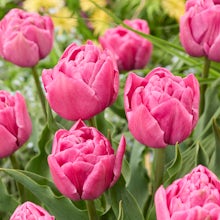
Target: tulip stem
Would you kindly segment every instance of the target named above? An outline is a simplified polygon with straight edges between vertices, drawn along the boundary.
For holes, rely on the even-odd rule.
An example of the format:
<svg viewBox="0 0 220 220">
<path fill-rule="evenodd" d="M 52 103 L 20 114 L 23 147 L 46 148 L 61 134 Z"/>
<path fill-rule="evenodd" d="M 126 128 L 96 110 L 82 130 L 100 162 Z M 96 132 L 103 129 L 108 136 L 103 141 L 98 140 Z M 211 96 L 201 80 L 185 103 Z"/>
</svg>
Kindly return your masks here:
<svg viewBox="0 0 220 220">
<path fill-rule="evenodd" d="M 21 202 L 24 202 L 25 200 L 25 196 L 23 184 L 22 186 L 19 182 L 15 181 L 16 186 L 18 191 L 19 197 L 21 200 Z M 11 164 L 14 170 L 15 169 L 20 169 L 20 167 L 14 154 L 11 154 L 9 157 Z"/>
<path fill-rule="evenodd" d="M 31 70 L 32 68 L 32 74 L 34 78 L 34 79 L 37 89 L 40 100 L 44 114 L 44 115 L 47 120 L 47 114 L 46 103 L 45 98 L 41 85 L 38 74 L 37 75 L 36 67 L 32 67 Z"/>
<path fill-rule="evenodd" d="M 34 78 L 38 93 L 42 107 L 46 121 L 47 121 L 49 127 L 53 132 L 57 130 L 58 128 L 56 121 L 54 120 L 52 112 L 50 107 L 45 98 L 45 96 L 42 88 L 41 83 L 38 76 L 36 69 L 36 67 L 32 67 L 32 74 Z"/>
<path fill-rule="evenodd" d="M 154 175 L 153 188 L 153 197 L 156 191 L 163 182 L 163 178 L 165 162 L 166 151 L 164 150 L 167 148 L 155 148 L 154 151 L 153 169 L 153 170 L 152 174 Z"/>
<path fill-rule="evenodd" d="M 98 220 L 99 219 L 97 215 L 95 205 L 93 200 L 86 200 L 86 204 L 89 218 L 89 220 Z"/>
<path fill-rule="evenodd" d="M 200 92 L 201 95 L 199 96 L 201 97 L 200 100 L 200 115 L 202 115 L 203 111 L 204 113 L 205 103 L 205 93 L 207 88 L 207 84 L 205 83 L 201 85 Z M 206 56 L 204 60 L 204 65 L 203 69 L 202 76 L 203 79 L 207 79 L 209 74 L 209 71 L 211 62 Z"/>
<path fill-rule="evenodd" d="M 93 117 L 92 118 L 88 120 L 90 126 L 97 128 L 97 124 L 95 116 Z"/>
</svg>

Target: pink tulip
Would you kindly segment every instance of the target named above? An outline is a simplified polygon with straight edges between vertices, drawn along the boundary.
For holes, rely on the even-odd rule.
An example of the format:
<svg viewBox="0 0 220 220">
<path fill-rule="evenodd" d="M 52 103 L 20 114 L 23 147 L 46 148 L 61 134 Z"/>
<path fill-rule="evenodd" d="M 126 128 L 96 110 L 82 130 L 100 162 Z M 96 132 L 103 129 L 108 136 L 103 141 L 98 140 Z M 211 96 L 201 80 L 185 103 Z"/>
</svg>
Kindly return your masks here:
<svg viewBox="0 0 220 220">
<path fill-rule="evenodd" d="M 46 91 L 46 97 L 52 109 L 60 116 L 68 120 L 89 119 L 102 111 L 116 100 L 118 94 L 119 84 L 119 73 L 114 59 L 107 50 L 103 51 L 96 46 L 90 41 L 81 47 L 73 43 L 65 50 L 58 63 L 53 69 L 44 70 L 42 76 L 43 83 Z"/>
<path fill-rule="evenodd" d="M 114 151 L 109 141 L 96 129 L 92 127 L 88 127 L 79 119 L 74 126 L 69 131 L 65 130 L 58 130 L 55 135 L 52 148 L 52 153 L 48 157 L 48 161 L 52 177 L 56 186 L 63 195 L 73 200 L 89 200 L 98 198 L 102 193 L 110 187 L 113 186 L 120 176 L 123 156 L 124 155 L 126 142 L 124 137 L 122 136 L 116 155 L 114 155 Z"/>
<path fill-rule="evenodd" d="M 115 56 L 118 64 L 119 70 L 125 70 L 140 69 L 144 67 L 148 63 L 151 56 L 152 50 L 152 43 L 147 40 L 139 35 L 121 26 L 117 26 L 116 28 L 112 28 L 106 31 L 104 35 L 99 38 L 99 41 L 103 48 L 107 48 L 111 50 Z M 149 29 L 147 21 L 140 19 L 135 19 L 133 20 L 125 20 L 124 23 L 134 29 L 149 35 Z"/>
<path fill-rule="evenodd" d="M 0 158 L 7 157 L 23 145 L 29 138 L 31 134 L 32 130 L 32 125 L 30 117 L 28 113 L 25 101 L 22 95 L 17 92 L 14 96 L 5 91 L 0 90 L 0 146 Z"/>
<path fill-rule="evenodd" d="M 220 182 L 217 178 L 214 173 L 213 173 L 205 167 L 200 165 L 195 168 L 190 173 L 186 175 L 182 178 L 175 181 L 166 189 L 162 186 L 156 191 L 155 198 L 155 204 L 156 210 L 157 220 L 191 220 L 220 219 Z"/>
<path fill-rule="evenodd" d="M 186 3 L 186 11 L 181 19 L 180 26 L 180 39 L 183 46 L 188 54 L 192 56 L 198 57 L 205 56 L 209 59 L 215 61 L 220 62 L 220 13 L 219 14 L 220 8 L 219 1 L 215 0 L 216 1 L 210 0 L 188 0 Z"/>
<path fill-rule="evenodd" d="M 48 213 L 48 212 L 41 207 L 31 202 L 26 202 L 19 206 L 18 206 L 10 218 L 10 220 L 55 220 L 55 218 Z"/>
<path fill-rule="evenodd" d="M 167 146 L 169 144 L 174 144 L 177 142 L 181 142 L 188 137 L 195 126 L 198 119 L 199 97 L 199 84 L 196 78 L 193 74 L 188 75 L 185 79 L 178 76 L 175 76 L 166 69 L 161 67 L 153 69 L 144 79 L 132 73 L 128 76 L 125 87 L 124 101 L 126 116 L 127 116 L 129 129 L 135 138 L 141 143 L 151 147 L 159 148 Z"/>
<path fill-rule="evenodd" d="M 47 16 L 40 16 L 39 14 L 26 12 L 20 9 L 11 9 L 0 22 L 0 56 L 4 58 L 4 59 L 22 67 L 32 67 L 36 65 L 40 59 L 44 58 L 48 55 L 52 48 L 53 42 L 53 24 L 51 18 Z"/>
</svg>

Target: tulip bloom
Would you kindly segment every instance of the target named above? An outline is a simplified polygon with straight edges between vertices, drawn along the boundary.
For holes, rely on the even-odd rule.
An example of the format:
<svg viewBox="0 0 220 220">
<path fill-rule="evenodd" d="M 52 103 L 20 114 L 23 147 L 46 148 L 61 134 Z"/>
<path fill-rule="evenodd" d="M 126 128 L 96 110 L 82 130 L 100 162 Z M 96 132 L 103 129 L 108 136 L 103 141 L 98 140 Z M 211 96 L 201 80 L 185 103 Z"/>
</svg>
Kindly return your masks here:
<svg viewBox="0 0 220 220">
<path fill-rule="evenodd" d="M 7 157 L 23 145 L 29 138 L 31 134 L 32 130 L 32 125 L 30 117 L 28 113 L 25 101 L 22 95 L 18 92 L 14 95 L 12 95 L 6 91 L 0 90 L 0 146 L 0 158 Z"/>
<path fill-rule="evenodd" d="M 16 65 L 23 67 L 32 67 L 36 65 L 40 59 L 44 58 L 48 55 L 52 48 L 53 42 L 53 33 L 54 27 L 51 18 L 47 16 L 40 16 L 39 14 L 26 12 L 20 9 L 11 9 L 0 22 L 0 56 Z"/>
<path fill-rule="evenodd" d="M 155 197 L 155 204 L 156 210 L 157 220 L 184 220 L 193 219 L 197 220 L 214 219 L 220 219 L 220 182 L 217 178 L 214 173 L 213 173 L 205 167 L 200 165 L 195 168 L 190 173 L 186 175 L 182 178 L 175 181 L 169 186 L 165 190 L 162 185 L 156 192 Z"/>
<path fill-rule="evenodd" d="M 103 48 L 109 48 L 115 56 L 119 69 L 120 70 L 125 70 L 140 69 L 144 67 L 148 63 L 152 53 L 152 43 L 147 40 L 139 35 L 121 26 L 117 26 L 116 28 L 112 28 L 107 30 L 104 35 L 99 38 L 99 41 Z M 134 29 L 147 34 L 150 32 L 147 21 L 140 19 L 136 19 L 132 20 L 125 20 L 124 23 Z"/>
<path fill-rule="evenodd" d="M 129 130 L 137 140 L 141 143 L 151 147 L 159 148 L 167 146 L 169 144 L 173 145 L 177 142 L 181 142 L 188 137 L 195 126 L 198 119 L 199 97 L 199 84 L 196 78 L 193 74 L 189 74 L 185 79 L 178 76 L 175 76 L 166 69 L 161 67 L 153 69 L 144 79 L 132 73 L 128 76 L 125 87 L 124 100 L 125 110 L 128 121 Z"/>
<path fill-rule="evenodd" d="M 80 119 L 84 120 L 89 119 L 102 111 L 116 100 L 118 94 L 119 84 L 119 73 L 114 59 L 107 50 L 103 51 L 96 46 L 90 41 L 81 47 L 73 43 L 65 50 L 58 63 L 53 69 L 44 70 L 42 76 L 43 83 L 46 91 L 46 97 L 52 109 L 60 116 L 68 120 L 76 120 Z"/>
<path fill-rule="evenodd" d="M 198 57 L 205 56 L 209 59 L 215 61 L 220 62 L 220 13 L 219 14 L 220 8 L 219 1 L 209 0 L 188 0 L 186 3 L 186 11 L 181 19 L 180 26 L 180 40 L 187 53 L 192 56 Z"/>
<path fill-rule="evenodd" d="M 55 135 L 52 148 L 52 153 L 48 157 L 48 161 L 52 177 L 56 186 L 63 195 L 73 200 L 89 200 L 98 198 L 102 193 L 110 187 L 113 186 L 120 176 L 123 156 L 125 151 L 125 138 L 122 136 L 116 155 L 114 155 L 114 151 L 109 141 L 96 129 L 92 127 L 88 127 L 79 119 L 74 126 L 69 131 L 65 130 L 58 130 Z"/>
<path fill-rule="evenodd" d="M 26 202 L 19 206 L 18 206 L 10 218 L 10 220 L 19 220 L 17 219 L 26 220 L 46 220 L 55 220 L 54 216 L 52 216 L 45 210 L 41 207 L 31 202 Z"/>
</svg>

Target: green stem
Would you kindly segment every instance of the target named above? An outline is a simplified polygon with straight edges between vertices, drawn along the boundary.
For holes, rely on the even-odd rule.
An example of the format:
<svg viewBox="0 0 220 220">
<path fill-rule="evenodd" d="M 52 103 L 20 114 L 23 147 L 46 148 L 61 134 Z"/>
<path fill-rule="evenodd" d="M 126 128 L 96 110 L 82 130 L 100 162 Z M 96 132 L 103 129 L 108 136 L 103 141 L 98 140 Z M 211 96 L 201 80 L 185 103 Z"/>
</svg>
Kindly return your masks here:
<svg viewBox="0 0 220 220">
<path fill-rule="evenodd" d="M 86 200 L 86 204 L 89 218 L 89 220 L 98 220 L 99 218 L 97 215 L 95 205 L 93 200 Z"/>
<path fill-rule="evenodd" d="M 44 114 L 44 115 L 47 120 L 47 113 L 46 102 L 44 94 L 41 86 L 41 81 L 40 83 L 39 77 L 36 70 L 36 67 L 32 67 L 31 70 L 32 68 L 32 74 L 34 78 L 34 79 L 37 89 L 40 100 Z"/>
<path fill-rule="evenodd" d="M 165 153 L 166 148 L 155 148 L 154 151 L 153 171 L 154 178 L 153 181 L 153 197 L 156 191 L 163 182 L 163 178 L 165 162 L 166 151 Z"/>
<path fill-rule="evenodd" d="M 50 107 L 48 103 L 45 98 L 45 97 L 38 74 L 37 75 L 36 67 L 32 67 L 32 74 L 34 78 L 34 79 L 37 89 L 40 100 L 44 114 L 46 120 L 49 126 L 50 130 L 55 131 L 59 128 L 57 125 L 56 121 L 54 120 L 52 112 Z"/>
<path fill-rule="evenodd" d="M 201 116 L 204 111 L 205 105 L 205 93 L 207 88 L 207 84 L 205 83 L 206 84 L 202 84 L 200 90 L 200 114 Z M 207 79 L 209 74 L 210 66 L 211 62 L 206 56 L 204 60 L 204 65 L 203 69 L 202 76 L 203 79 Z"/>
<path fill-rule="evenodd" d="M 97 124 L 95 116 L 93 117 L 92 118 L 88 120 L 90 126 L 97 128 Z"/>
<path fill-rule="evenodd" d="M 16 181 L 15 181 L 17 189 L 19 194 L 19 198 L 21 199 L 21 203 L 22 203 L 26 201 L 25 196 L 24 189 L 23 185 L 22 185 Z M 15 154 L 11 154 L 9 157 L 11 164 L 14 170 L 15 169 L 20 169 L 20 167 L 15 156 Z"/>
</svg>

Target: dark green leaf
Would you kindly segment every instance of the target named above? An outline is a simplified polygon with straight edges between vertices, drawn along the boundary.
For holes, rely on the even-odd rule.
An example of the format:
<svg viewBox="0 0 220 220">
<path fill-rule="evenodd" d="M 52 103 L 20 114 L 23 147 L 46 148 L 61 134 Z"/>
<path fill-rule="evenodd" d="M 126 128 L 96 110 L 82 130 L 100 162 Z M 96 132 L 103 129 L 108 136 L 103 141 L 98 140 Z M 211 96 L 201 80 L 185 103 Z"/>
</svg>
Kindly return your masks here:
<svg viewBox="0 0 220 220">
<path fill-rule="evenodd" d="M 164 184 L 164 185 L 168 185 L 173 182 L 173 181 L 177 176 L 178 175 L 181 168 L 183 164 L 182 163 L 182 158 L 179 148 L 179 144 L 177 143 L 175 147 L 175 156 L 173 160 L 172 159 L 172 163 L 169 167 L 168 165 L 166 176 L 167 174 L 166 181 Z"/>
<path fill-rule="evenodd" d="M 122 205 L 124 216 L 123 220 L 144 220 L 144 218 L 140 208 L 138 205 L 138 204 L 134 197 L 125 187 L 125 182 L 122 176 L 121 176 L 119 180 L 117 182 L 109 191 L 110 196 L 112 203 L 112 209 L 116 216 L 119 216 L 120 211 L 119 210 L 119 204 L 122 200 Z"/>
<path fill-rule="evenodd" d="M 16 181 L 23 185 L 26 189 L 30 190 L 38 199 L 42 204 L 46 206 L 50 213 L 51 214 L 55 216 L 56 220 L 73 219 L 87 220 L 87 213 L 88 212 L 77 209 L 70 200 L 62 196 L 59 196 L 54 193 L 51 186 L 53 184 L 48 180 L 47 182 L 46 178 L 32 174 L 28 175 L 26 174 L 29 172 L 25 172 L 20 170 L 6 169 L 0 168 L 0 171 L 2 171 L 8 174 L 13 177 Z M 31 178 L 32 175 L 32 177 L 37 176 L 37 178 Z M 45 180 L 47 184 L 41 184 L 45 182 Z"/>
<path fill-rule="evenodd" d="M 26 167 L 26 170 L 39 174 L 42 176 L 48 177 L 49 175 L 49 170 L 47 160 L 48 153 L 46 151 L 48 144 L 51 145 L 51 133 L 48 127 L 49 126 L 45 126 L 39 141 L 38 146 L 39 151 L 37 155 L 30 160 Z"/>
<path fill-rule="evenodd" d="M 0 218 L 1 220 L 1 216 L 6 216 L 8 220 L 9 216 L 9 214 L 10 216 L 18 205 L 19 204 L 18 201 L 14 200 L 16 199 L 12 197 L 14 196 L 9 195 L 5 186 L 1 180 L 0 178 Z"/>
<path fill-rule="evenodd" d="M 130 173 L 131 173 L 129 182 L 127 187 L 129 191 L 130 191 L 137 201 L 142 210 L 144 209 L 148 197 L 149 191 L 148 186 L 149 182 L 149 178 L 145 167 L 145 157 L 146 147 L 136 142 L 135 143 L 131 149 L 131 154 L 129 163 L 130 167 Z"/>
<path fill-rule="evenodd" d="M 216 119 L 213 119 L 213 129 L 215 140 L 215 149 L 213 157 L 213 160 L 212 161 L 214 162 L 213 166 L 213 170 L 218 177 L 220 177 L 220 168 L 219 170 L 220 164 L 220 128 L 218 124 L 217 123 Z"/>
</svg>

